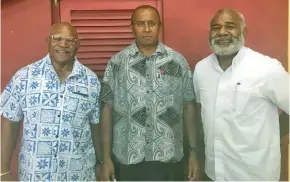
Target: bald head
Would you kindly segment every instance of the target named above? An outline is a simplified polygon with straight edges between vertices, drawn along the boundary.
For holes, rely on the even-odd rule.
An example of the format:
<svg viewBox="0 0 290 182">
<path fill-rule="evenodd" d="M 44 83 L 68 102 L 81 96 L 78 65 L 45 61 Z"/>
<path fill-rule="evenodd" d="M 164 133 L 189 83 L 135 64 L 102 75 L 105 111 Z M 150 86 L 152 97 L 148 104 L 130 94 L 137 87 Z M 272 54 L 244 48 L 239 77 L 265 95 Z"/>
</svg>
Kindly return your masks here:
<svg viewBox="0 0 290 182">
<path fill-rule="evenodd" d="M 243 15 L 239 12 L 236 10 L 229 8 L 225 8 L 218 10 L 212 18 L 210 22 L 210 26 L 211 26 L 215 19 L 222 14 L 226 13 L 233 17 L 235 19 L 236 19 L 240 26 L 242 31 L 243 31 L 243 30 L 246 26 L 245 19 Z"/>
<path fill-rule="evenodd" d="M 48 45 L 50 56 L 53 62 L 57 62 L 62 64 L 70 62 L 71 64 L 74 60 L 74 58 L 79 47 L 78 33 L 77 32 L 76 28 L 70 24 L 65 22 L 60 22 L 62 23 L 57 23 L 52 26 L 50 30 L 50 34 L 47 39 L 48 41 Z"/>
<path fill-rule="evenodd" d="M 52 26 L 50 30 L 50 37 L 51 35 L 62 34 L 67 34 L 67 36 L 74 37 L 74 38 L 78 38 L 78 34 L 76 28 L 70 24 L 66 22 L 59 22 L 61 23 L 57 23 Z"/>
<path fill-rule="evenodd" d="M 139 13 L 137 12 L 147 9 L 151 10 L 156 13 L 158 17 L 159 23 L 161 23 L 161 20 L 160 15 L 157 9 L 154 7 L 150 5 L 142 5 L 138 7 L 133 11 L 131 18 L 131 24 L 134 24 L 135 17 L 138 15 L 135 15 Z"/>
</svg>

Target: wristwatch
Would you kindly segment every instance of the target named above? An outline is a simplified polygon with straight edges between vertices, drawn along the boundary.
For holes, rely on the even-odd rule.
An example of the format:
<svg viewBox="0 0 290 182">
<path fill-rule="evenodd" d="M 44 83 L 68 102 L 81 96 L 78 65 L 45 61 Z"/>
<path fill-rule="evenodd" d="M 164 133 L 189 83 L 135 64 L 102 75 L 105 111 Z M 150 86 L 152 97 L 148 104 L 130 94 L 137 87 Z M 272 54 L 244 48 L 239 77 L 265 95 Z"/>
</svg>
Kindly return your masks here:
<svg viewBox="0 0 290 182">
<path fill-rule="evenodd" d="M 101 160 L 96 160 L 96 164 L 98 165 L 102 165 L 103 163 L 103 161 Z"/>
<path fill-rule="evenodd" d="M 195 147 L 189 147 L 189 152 L 197 152 L 197 148 Z"/>
</svg>

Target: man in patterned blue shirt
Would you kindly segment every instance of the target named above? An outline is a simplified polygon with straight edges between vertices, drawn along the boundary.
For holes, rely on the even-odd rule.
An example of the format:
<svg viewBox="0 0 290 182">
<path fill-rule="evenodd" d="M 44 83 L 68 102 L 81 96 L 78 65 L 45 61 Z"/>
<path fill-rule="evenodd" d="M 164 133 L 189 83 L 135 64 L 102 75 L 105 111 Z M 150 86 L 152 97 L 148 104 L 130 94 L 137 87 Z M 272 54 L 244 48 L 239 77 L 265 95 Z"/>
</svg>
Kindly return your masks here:
<svg viewBox="0 0 290 182">
<path fill-rule="evenodd" d="M 183 150 L 183 131 L 187 132 L 189 148 L 188 167 L 184 170 L 188 170 L 188 180 L 194 180 L 198 178 L 198 165 L 196 155 L 196 127 L 195 122 L 194 91 L 192 81 L 191 71 L 185 58 L 179 53 L 158 41 L 158 37 L 161 27 L 161 20 L 158 11 L 153 7 L 149 5 L 143 5 L 136 8 L 133 12 L 131 18 L 131 29 L 135 39 L 133 43 L 112 57 L 109 62 L 104 75 L 100 97 L 102 103 L 101 126 L 102 130 L 103 158 L 104 162 L 102 170 L 104 181 L 116 179 L 120 181 L 184 181 L 183 159 L 184 155 Z M 113 165 L 113 161 L 116 161 L 116 166 Z"/>
<path fill-rule="evenodd" d="M 96 180 L 96 172 L 100 168 L 96 166 L 96 153 L 100 154 L 99 151 L 98 131 L 99 113 L 99 97 L 100 85 L 97 76 L 90 70 L 79 62 L 75 56 L 79 46 L 78 34 L 75 28 L 71 25 L 67 23 L 58 23 L 53 26 L 47 39 L 48 43 L 49 53 L 44 58 L 21 69 L 15 74 L 2 93 L 1 98 L 2 131 L 1 136 L 2 147 L 1 152 L 1 180 L 18 180 L 11 175 L 10 164 L 13 152 L 16 146 L 20 125 L 19 121 L 23 121 L 23 136 L 21 140 L 21 144 L 19 156 L 19 180 L 24 181 L 89 181 Z"/>
</svg>

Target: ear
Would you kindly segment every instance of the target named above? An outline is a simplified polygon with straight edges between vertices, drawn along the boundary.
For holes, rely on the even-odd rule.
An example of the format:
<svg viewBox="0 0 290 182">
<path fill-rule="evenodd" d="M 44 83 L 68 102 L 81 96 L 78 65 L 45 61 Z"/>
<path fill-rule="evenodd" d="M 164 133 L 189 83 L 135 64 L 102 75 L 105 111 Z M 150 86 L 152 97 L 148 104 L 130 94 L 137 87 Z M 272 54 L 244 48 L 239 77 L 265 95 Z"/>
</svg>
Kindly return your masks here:
<svg viewBox="0 0 290 182">
<path fill-rule="evenodd" d="M 211 31 L 209 29 L 208 34 L 208 40 L 210 44 L 211 38 Z"/>
<path fill-rule="evenodd" d="M 159 33 L 162 31 L 163 25 L 161 21 L 162 20 L 159 20 L 158 29 Z"/>
<path fill-rule="evenodd" d="M 134 26 L 131 22 L 130 27 L 131 31 L 134 35 L 135 34 L 134 27 Z"/>
<path fill-rule="evenodd" d="M 242 31 L 244 38 L 245 40 L 247 36 L 247 27 L 244 27 L 243 31 Z"/>
<path fill-rule="evenodd" d="M 77 51 L 78 50 L 80 46 L 80 41 L 78 39 L 75 44 L 76 46 Z"/>
</svg>

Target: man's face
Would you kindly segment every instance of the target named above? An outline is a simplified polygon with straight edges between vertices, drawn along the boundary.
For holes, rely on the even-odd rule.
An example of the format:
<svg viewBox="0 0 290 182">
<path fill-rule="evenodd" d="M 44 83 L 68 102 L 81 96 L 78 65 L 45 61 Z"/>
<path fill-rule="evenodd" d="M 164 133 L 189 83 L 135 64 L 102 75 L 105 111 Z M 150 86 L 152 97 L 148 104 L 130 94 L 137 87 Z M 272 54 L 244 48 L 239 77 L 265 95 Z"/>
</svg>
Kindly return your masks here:
<svg viewBox="0 0 290 182">
<path fill-rule="evenodd" d="M 235 13 L 230 11 L 226 11 L 216 15 L 213 19 L 210 25 L 210 31 L 209 36 L 210 46 L 214 53 L 221 56 L 227 55 L 231 55 L 239 51 L 244 44 L 244 33 L 242 29 L 240 21 L 241 21 L 239 16 Z"/>
<path fill-rule="evenodd" d="M 52 59 L 54 61 L 61 63 L 69 62 L 74 60 L 74 57 L 79 47 L 79 41 L 78 41 L 76 33 L 69 28 L 67 27 L 56 27 L 56 29 L 52 31 L 51 36 L 48 37 L 48 42 L 49 52 Z"/>
<path fill-rule="evenodd" d="M 158 42 L 158 37 L 160 29 L 160 25 L 161 23 L 158 14 L 152 9 L 148 8 L 146 9 L 140 9 L 136 11 L 134 16 L 133 19 L 133 23 L 131 26 L 132 31 L 138 44 L 144 46 L 153 46 L 157 44 Z"/>
</svg>

